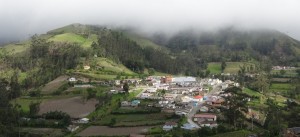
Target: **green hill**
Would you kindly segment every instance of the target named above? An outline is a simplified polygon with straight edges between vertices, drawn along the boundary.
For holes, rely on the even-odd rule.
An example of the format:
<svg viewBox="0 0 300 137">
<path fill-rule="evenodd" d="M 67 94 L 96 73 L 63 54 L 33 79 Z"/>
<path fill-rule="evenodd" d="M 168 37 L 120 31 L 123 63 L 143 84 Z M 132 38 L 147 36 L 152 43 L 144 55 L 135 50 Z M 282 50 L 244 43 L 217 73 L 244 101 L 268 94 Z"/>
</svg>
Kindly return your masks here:
<svg viewBox="0 0 300 137">
<path fill-rule="evenodd" d="M 212 62 L 219 62 L 224 61 L 228 62 L 227 66 L 224 71 L 231 73 L 236 73 L 240 68 L 240 64 L 246 62 L 266 62 L 270 65 L 279 65 L 294 66 L 300 62 L 300 42 L 280 32 L 271 30 L 240 30 L 232 28 L 227 28 L 212 32 L 198 32 L 195 30 L 186 30 L 175 34 L 169 38 L 163 37 L 150 37 L 124 30 L 110 29 L 103 27 L 89 25 L 75 24 L 70 25 L 47 32 L 47 33 L 38 37 L 57 43 L 66 43 L 77 44 L 88 52 L 89 56 L 95 55 L 109 59 L 114 62 L 119 62 L 116 64 L 122 64 L 132 71 L 141 73 L 149 68 L 153 68 L 155 71 L 164 72 L 170 74 L 184 74 L 197 76 L 199 72 L 208 69 L 213 73 L 220 73 L 220 65 Z M 20 43 L 10 44 L 2 47 L 10 53 L 21 53 L 30 47 L 30 41 L 25 41 Z M 109 69 L 115 72 L 122 72 L 125 70 Z M 91 58 L 87 58 L 88 60 L 82 61 L 82 63 L 90 62 Z M 94 47 L 91 47 L 92 43 L 95 43 Z"/>
</svg>

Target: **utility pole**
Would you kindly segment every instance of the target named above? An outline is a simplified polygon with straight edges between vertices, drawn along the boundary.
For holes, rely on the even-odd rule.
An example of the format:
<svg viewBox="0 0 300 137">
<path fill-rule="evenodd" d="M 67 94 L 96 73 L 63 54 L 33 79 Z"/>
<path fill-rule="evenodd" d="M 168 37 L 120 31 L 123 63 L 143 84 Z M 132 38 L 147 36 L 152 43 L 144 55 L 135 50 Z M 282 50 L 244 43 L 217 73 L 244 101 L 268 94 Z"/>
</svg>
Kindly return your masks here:
<svg viewBox="0 0 300 137">
<path fill-rule="evenodd" d="M 253 130 L 253 118 L 254 116 L 252 112 L 251 116 L 252 120 L 252 132 Z"/>
</svg>

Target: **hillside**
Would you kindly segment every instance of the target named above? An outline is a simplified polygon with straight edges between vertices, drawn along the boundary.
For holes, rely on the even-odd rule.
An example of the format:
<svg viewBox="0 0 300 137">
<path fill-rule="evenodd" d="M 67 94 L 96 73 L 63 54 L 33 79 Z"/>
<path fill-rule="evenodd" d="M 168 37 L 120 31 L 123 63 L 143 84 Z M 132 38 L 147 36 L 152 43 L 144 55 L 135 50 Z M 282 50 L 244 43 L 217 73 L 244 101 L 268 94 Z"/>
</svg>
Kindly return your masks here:
<svg viewBox="0 0 300 137">
<path fill-rule="evenodd" d="M 188 30 L 182 31 L 172 36 L 171 38 L 162 40 L 156 37 L 151 37 L 155 43 L 163 45 L 168 48 L 174 53 L 179 54 L 186 53 L 191 54 L 195 57 L 201 59 L 205 59 L 209 62 L 219 62 L 223 60 L 228 61 L 232 61 L 236 62 L 243 61 L 248 61 L 252 59 L 256 60 L 261 61 L 261 59 L 266 57 L 268 59 L 274 64 L 283 65 L 295 65 L 299 58 L 297 58 L 300 54 L 300 42 L 280 32 L 272 30 L 241 30 L 233 28 L 226 28 L 213 32 L 197 32 L 194 30 Z"/>
<path fill-rule="evenodd" d="M 58 45 L 63 43 L 76 44 L 88 52 L 89 56 L 97 56 L 109 59 L 118 64 L 122 64 L 132 71 L 139 73 L 143 73 L 143 71 L 152 68 L 157 71 L 174 74 L 181 74 L 198 76 L 204 72 L 209 66 L 209 62 L 220 62 L 224 61 L 229 62 L 268 62 L 264 65 L 280 65 L 295 66 L 300 62 L 299 58 L 300 54 L 300 42 L 280 32 L 272 30 L 240 30 L 233 28 L 226 28 L 213 32 L 197 32 L 197 30 L 185 30 L 168 37 L 156 34 L 150 37 L 124 30 L 116 29 L 111 29 L 101 26 L 96 26 L 77 24 L 73 24 L 50 31 L 37 37 L 47 40 L 45 41 L 57 43 Z M 22 53 L 28 49 L 32 43 L 28 40 L 22 42 L 9 44 L 3 47 L 9 54 Z M 235 72 L 238 70 L 230 71 L 227 67 L 226 72 Z M 213 69 L 212 72 L 219 73 L 219 70 Z M 256 66 L 260 68 L 265 66 Z M 90 61 L 82 61 L 85 63 Z M 239 70 L 239 67 L 234 68 Z"/>
</svg>

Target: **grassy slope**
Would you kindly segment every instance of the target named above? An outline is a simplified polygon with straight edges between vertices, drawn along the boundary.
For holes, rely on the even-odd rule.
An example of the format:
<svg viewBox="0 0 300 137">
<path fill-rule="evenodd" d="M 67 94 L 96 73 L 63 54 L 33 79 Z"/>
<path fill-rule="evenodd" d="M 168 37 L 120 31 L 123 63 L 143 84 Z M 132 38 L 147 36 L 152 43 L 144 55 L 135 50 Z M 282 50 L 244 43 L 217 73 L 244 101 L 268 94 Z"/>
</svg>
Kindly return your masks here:
<svg viewBox="0 0 300 137">
<path fill-rule="evenodd" d="M 240 66 L 244 66 L 243 65 L 247 66 L 252 64 L 253 63 L 243 62 L 226 62 L 226 66 L 224 72 L 227 73 L 238 73 L 239 69 L 240 71 Z"/>
<path fill-rule="evenodd" d="M 50 41 L 59 42 L 63 42 L 76 43 L 80 45 L 84 48 L 89 48 L 92 44 L 93 42 L 97 42 L 97 37 L 99 37 L 95 34 L 91 34 L 88 38 L 84 38 L 83 36 L 72 33 L 62 33 L 64 34 L 54 35 L 56 36 L 49 38 L 51 39 L 47 39 Z"/>
<path fill-rule="evenodd" d="M 235 74 L 239 72 L 238 71 L 240 70 L 240 67 L 245 65 L 246 66 L 250 66 L 251 64 L 254 65 L 253 63 L 245 62 L 226 62 L 226 66 L 224 72 L 225 73 L 231 73 Z M 211 62 L 209 63 L 208 64 L 208 70 L 210 70 L 210 72 L 214 74 L 218 74 L 221 73 L 221 62 Z"/>
<path fill-rule="evenodd" d="M 56 35 L 55 36 L 47 40 L 50 40 L 48 41 L 60 42 L 64 42 L 77 43 L 81 45 L 86 41 L 86 39 L 79 35 L 72 33 L 66 33 L 62 34 Z"/>
<path fill-rule="evenodd" d="M 134 74 L 134 72 L 133 72 L 127 68 L 123 65 L 122 64 L 118 64 L 114 62 L 113 61 L 106 58 L 95 58 L 91 61 L 94 63 L 96 64 L 94 65 L 100 66 L 104 68 L 104 71 L 111 71 L 119 73 L 119 72 L 123 72 L 127 74 Z"/>
<path fill-rule="evenodd" d="M 3 48 L 8 52 L 11 54 L 18 53 L 22 52 L 29 48 L 30 44 L 30 43 L 29 41 L 25 41 L 21 43 L 11 44 L 5 45 Z"/>
<path fill-rule="evenodd" d="M 210 70 L 210 73 L 215 74 L 220 74 L 221 72 L 221 63 L 217 62 L 210 62 L 212 63 L 208 63 L 208 65 L 207 69 Z"/>
<path fill-rule="evenodd" d="M 134 41 L 138 44 L 143 47 L 151 47 L 156 49 L 160 49 L 162 47 L 158 45 L 152 42 L 152 41 L 142 37 L 138 36 L 134 34 L 132 34 L 126 33 L 126 36 L 130 39 Z"/>
<path fill-rule="evenodd" d="M 88 61 L 89 62 L 82 61 L 89 64 L 90 64 L 91 68 L 90 70 L 84 70 L 81 68 L 77 69 L 75 73 L 76 74 L 83 75 L 81 76 L 88 77 L 98 79 L 107 80 L 111 80 L 115 78 L 116 78 L 117 75 L 121 73 L 128 75 L 137 75 L 123 65 L 122 64 L 118 64 L 109 59 L 105 58 L 97 57 L 99 58 L 93 58 Z M 101 70 L 97 70 L 96 67 L 100 67 L 102 68 Z"/>
</svg>

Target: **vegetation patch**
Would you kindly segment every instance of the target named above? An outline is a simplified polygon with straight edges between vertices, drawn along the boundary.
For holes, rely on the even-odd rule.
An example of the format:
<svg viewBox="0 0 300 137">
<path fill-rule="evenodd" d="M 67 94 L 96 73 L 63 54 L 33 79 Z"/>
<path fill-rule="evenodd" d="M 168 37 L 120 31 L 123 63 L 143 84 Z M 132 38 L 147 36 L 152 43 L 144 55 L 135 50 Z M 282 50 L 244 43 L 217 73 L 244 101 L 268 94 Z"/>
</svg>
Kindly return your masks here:
<svg viewBox="0 0 300 137">
<path fill-rule="evenodd" d="M 251 71 L 251 69 L 253 70 L 255 69 L 255 65 L 254 63 L 246 62 L 226 62 L 226 66 L 224 72 L 225 73 L 232 73 L 234 74 L 238 73 L 238 72 L 241 68 L 242 67 L 244 66 L 246 70 L 247 69 L 249 71 Z"/>
<path fill-rule="evenodd" d="M 216 74 L 220 74 L 221 72 L 221 63 L 219 62 L 210 62 L 212 63 L 208 63 L 208 68 L 207 69 L 211 72 L 209 73 Z"/>
<path fill-rule="evenodd" d="M 294 89 L 295 87 L 292 85 L 288 83 L 272 83 L 270 87 L 270 90 L 273 91 L 279 92 L 282 91 L 289 91 Z"/>
<path fill-rule="evenodd" d="M 62 34 L 56 35 L 48 40 L 49 41 L 59 42 L 63 42 L 78 43 L 80 45 L 82 45 L 86 40 L 85 38 L 79 35 L 72 33 L 66 33 Z"/>
<path fill-rule="evenodd" d="M 226 133 L 220 134 L 212 136 L 210 137 L 247 137 L 252 134 L 250 133 L 252 132 L 245 130 L 239 130 L 241 131 L 237 131 Z"/>
</svg>

